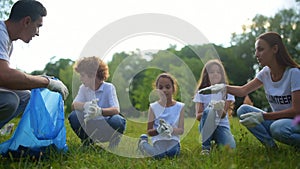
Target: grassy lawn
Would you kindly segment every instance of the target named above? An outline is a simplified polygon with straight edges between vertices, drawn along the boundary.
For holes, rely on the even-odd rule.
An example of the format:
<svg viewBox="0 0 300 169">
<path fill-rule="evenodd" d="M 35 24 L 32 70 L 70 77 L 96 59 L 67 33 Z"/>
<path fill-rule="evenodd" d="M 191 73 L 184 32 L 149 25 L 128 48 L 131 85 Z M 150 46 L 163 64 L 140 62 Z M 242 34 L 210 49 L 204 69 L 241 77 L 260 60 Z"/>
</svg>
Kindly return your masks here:
<svg viewBox="0 0 300 169">
<path fill-rule="evenodd" d="M 141 168 L 164 168 L 162 169 L 202 168 L 212 169 L 229 168 L 236 169 L 245 168 L 267 168 L 293 169 L 300 168 L 300 152 L 295 150 L 291 147 L 279 143 L 279 150 L 273 151 L 267 151 L 243 126 L 239 124 L 238 119 L 234 118 L 230 118 L 232 132 L 236 140 L 237 148 L 232 150 L 225 147 L 221 149 L 213 149 L 209 156 L 200 156 L 201 146 L 199 141 L 198 122 L 188 117 L 185 121 L 185 133 L 181 138 L 181 153 L 179 157 L 172 159 L 155 160 L 150 158 L 144 158 L 136 151 L 138 138 L 141 134 L 146 132 L 146 119 L 127 119 L 127 125 L 126 132 L 122 140 L 118 149 L 112 152 L 105 150 L 106 144 L 99 144 L 88 147 L 81 146 L 80 140 L 76 137 L 66 120 L 67 136 L 67 142 L 69 150 L 64 154 L 55 152 L 51 153 L 49 158 L 41 160 L 33 160 L 27 157 L 16 160 L 1 158 L 0 163 L 0 168 L 61 168 L 68 168 L 72 169 L 77 168 L 132 168 L 136 169 Z M 2 142 L 10 138 L 10 136 L 0 136 L 0 141 Z M 13 122 L 17 123 L 18 119 L 15 119 Z"/>
</svg>

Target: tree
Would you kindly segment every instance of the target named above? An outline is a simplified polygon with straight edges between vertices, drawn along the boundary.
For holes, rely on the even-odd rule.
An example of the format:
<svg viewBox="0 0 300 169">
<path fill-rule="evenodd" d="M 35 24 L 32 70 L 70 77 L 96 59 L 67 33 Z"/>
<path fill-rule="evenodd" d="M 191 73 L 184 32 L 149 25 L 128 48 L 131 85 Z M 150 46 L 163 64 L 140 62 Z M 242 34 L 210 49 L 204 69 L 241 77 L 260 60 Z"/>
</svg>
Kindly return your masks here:
<svg viewBox="0 0 300 169">
<path fill-rule="evenodd" d="M 154 88 L 154 81 L 156 78 L 158 74 L 162 73 L 162 70 L 161 70 L 154 68 L 148 68 L 138 73 L 134 78 L 131 83 L 129 92 L 132 103 L 136 109 L 142 112 L 147 112 L 149 107 L 150 102 L 153 101 L 156 92 L 152 93 Z M 137 117 L 140 114 L 136 114 Z"/>
<path fill-rule="evenodd" d="M 130 55 L 124 52 L 120 52 L 122 53 L 115 53 L 112 58 L 112 59 L 108 64 L 110 76 L 108 80 L 109 81 L 111 81 L 111 79 L 115 71 L 123 60 Z"/>
<path fill-rule="evenodd" d="M 72 111 L 71 106 L 72 103 L 75 96 L 74 92 L 73 91 L 73 83 L 71 83 L 75 80 L 71 78 L 75 76 L 73 76 L 73 63 L 75 62 L 70 62 L 70 65 L 67 65 L 64 69 L 60 69 L 59 76 L 58 76 L 61 81 L 64 82 L 64 83 L 69 90 L 69 96 L 65 101 L 65 113 L 70 113 Z"/>
<path fill-rule="evenodd" d="M 138 116 L 139 111 L 137 111 L 135 106 L 136 104 L 132 99 L 130 89 L 132 88 L 133 80 L 137 80 L 140 81 L 140 78 L 135 78 L 139 76 L 139 72 L 146 69 L 146 64 L 147 62 L 139 50 L 136 51 L 129 54 L 124 53 L 124 52 L 114 55 L 112 60 L 113 61 L 108 64 L 110 66 L 111 82 L 115 85 L 120 105 L 121 112 L 129 116 Z"/>
<path fill-rule="evenodd" d="M 1 0 L 0 3 L 0 17 L 1 21 L 3 19 L 7 19 L 7 18 L 9 15 L 10 10 L 13 4 L 13 1 L 11 0 Z"/>
<path fill-rule="evenodd" d="M 62 58 L 57 61 L 53 63 L 53 61 L 52 60 L 56 57 L 53 57 L 49 63 L 45 65 L 44 73 L 50 76 L 59 77 L 60 71 L 67 68 L 68 67 L 72 65 L 75 62 L 70 59 L 64 59 Z"/>
</svg>

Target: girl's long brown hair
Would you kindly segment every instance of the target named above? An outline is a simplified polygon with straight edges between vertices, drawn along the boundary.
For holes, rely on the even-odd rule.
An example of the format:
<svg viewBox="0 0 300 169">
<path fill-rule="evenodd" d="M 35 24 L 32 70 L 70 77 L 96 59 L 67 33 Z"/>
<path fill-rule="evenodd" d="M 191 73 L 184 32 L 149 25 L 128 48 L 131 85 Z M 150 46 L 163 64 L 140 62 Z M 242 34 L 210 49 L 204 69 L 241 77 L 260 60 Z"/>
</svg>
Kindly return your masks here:
<svg viewBox="0 0 300 169">
<path fill-rule="evenodd" d="M 201 73 L 200 78 L 198 82 L 197 90 L 199 90 L 206 87 L 211 86 L 211 83 L 209 78 L 208 71 L 213 65 L 217 65 L 220 68 L 222 76 L 220 84 L 221 83 L 229 84 L 228 83 L 228 81 L 226 73 L 224 67 L 221 62 L 220 60 L 216 59 L 211 59 L 213 60 L 209 60 L 204 66 Z"/>
<path fill-rule="evenodd" d="M 265 41 L 272 47 L 276 45 L 278 46 L 278 51 L 276 55 L 276 59 L 278 63 L 279 64 L 285 67 L 300 68 L 300 65 L 295 62 L 290 55 L 287 50 L 284 44 L 283 43 L 281 36 L 278 33 L 274 32 L 269 32 L 262 34 L 256 38 L 258 39 L 256 40 L 261 39 Z"/>
</svg>

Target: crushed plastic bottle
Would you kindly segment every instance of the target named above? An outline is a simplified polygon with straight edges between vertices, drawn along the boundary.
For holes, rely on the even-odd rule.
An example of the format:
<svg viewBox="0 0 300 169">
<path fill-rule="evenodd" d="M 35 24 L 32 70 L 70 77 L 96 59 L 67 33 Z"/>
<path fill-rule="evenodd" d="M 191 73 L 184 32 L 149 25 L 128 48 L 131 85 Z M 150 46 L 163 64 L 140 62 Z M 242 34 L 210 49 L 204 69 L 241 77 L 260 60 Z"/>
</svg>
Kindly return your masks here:
<svg viewBox="0 0 300 169">
<path fill-rule="evenodd" d="M 12 133 L 14 127 L 14 123 L 8 123 L 10 124 L 6 124 L 1 130 L 0 128 L 0 134 L 3 135 L 8 135 Z"/>
</svg>

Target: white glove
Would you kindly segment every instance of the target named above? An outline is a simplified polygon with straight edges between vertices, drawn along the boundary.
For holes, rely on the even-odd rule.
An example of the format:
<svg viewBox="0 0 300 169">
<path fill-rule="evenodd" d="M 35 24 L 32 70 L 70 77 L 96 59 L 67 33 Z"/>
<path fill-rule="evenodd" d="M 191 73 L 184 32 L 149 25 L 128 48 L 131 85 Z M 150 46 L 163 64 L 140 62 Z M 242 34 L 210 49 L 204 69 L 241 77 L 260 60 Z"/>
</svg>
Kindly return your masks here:
<svg viewBox="0 0 300 169">
<path fill-rule="evenodd" d="M 224 100 L 216 101 L 212 100 L 214 101 L 211 101 L 211 102 L 213 109 L 213 110 L 218 111 L 224 110 L 225 102 Z"/>
<path fill-rule="evenodd" d="M 47 87 L 49 90 L 61 93 L 62 96 L 64 100 L 66 99 L 69 94 L 69 92 L 66 86 L 59 80 L 52 77 L 46 76 L 42 76 L 48 79 L 49 81 L 49 83 Z"/>
<path fill-rule="evenodd" d="M 93 104 L 95 104 L 95 101 L 97 105 L 97 100 L 96 99 L 88 102 L 85 102 L 83 106 L 83 112 L 88 113 L 88 111 L 89 107 Z"/>
<path fill-rule="evenodd" d="M 102 108 L 97 105 L 98 99 L 95 99 L 90 102 L 86 102 L 83 107 L 84 107 L 84 120 L 85 122 L 91 119 L 94 119 L 95 117 L 102 116 Z"/>
<path fill-rule="evenodd" d="M 159 125 L 157 129 L 156 129 L 158 133 L 159 134 L 164 137 L 171 137 L 172 135 L 173 129 L 174 128 L 163 119 L 159 119 Z"/>
<path fill-rule="evenodd" d="M 198 93 L 201 94 L 213 94 L 217 93 L 221 91 L 225 91 L 226 87 L 226 85 L 222 83 L 221 84 L 217 84 L 213 85 L 210 86 L 199 90 Z"/>
<path fill-rule="evenodd" d="M 222 112 L 224 112 L 225 101 L 224 100 L 214 101 L 214 100 L 210 102 L 212 103 L 210 103 L 214 112 L 216 113 L 217 117 L 219 117 L 224 118 L 226 115 L 227 114 Z"/>
<path fill-rule="evenodd" d="M 263 114 L 262 112 L 248 112 L 250 113 L 243 114 L 239 117 L 241 118 L 240 123 L 244 125 L 244 126 L 249 128 L 254 127 L 264 121 Z"/>
</svg>

